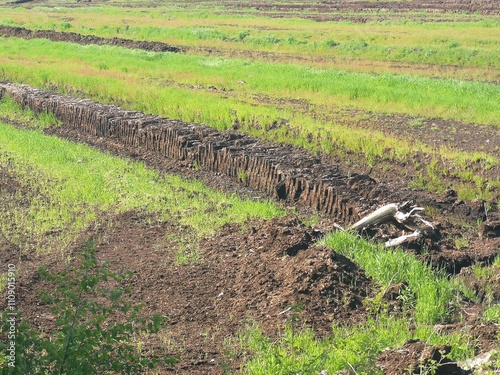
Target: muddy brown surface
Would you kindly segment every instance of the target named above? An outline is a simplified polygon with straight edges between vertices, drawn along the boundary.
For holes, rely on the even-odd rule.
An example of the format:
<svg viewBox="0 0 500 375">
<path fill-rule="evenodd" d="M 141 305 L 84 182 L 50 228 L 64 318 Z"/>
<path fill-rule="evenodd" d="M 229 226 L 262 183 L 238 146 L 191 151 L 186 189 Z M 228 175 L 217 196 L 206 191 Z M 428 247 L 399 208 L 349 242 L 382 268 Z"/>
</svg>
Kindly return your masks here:
<svg viewBox="0 0 500 375">
<path fill-rule="evenodd" d="M 499 14 L 500 10 L 495 0 L 411 0 L 405 1 L 383 0 L 379 1 L 361 0 L 327 0 L 316 2 L 306 2 L 302 0 L 295 0 L 284 3 L 280 2 L 256 1 L 225 1 L 217 2 L 217 6 L 223 6 L 226 11 L 244 14 L 259 12 L 259 14 L 274 17 L 297 17 L 313 19 L 320 21 L 345 20 L 354 20 L 358 22 L 366 22 L 368 18 L 376 17 L 383 18 L 386 11 L 404 13 L 416 11 L 422 11 L 430 13 L 466 13 Z M 135 7 L 156 7 L 164 5 L 160 2 L 127 2 L 99 0 L 84 0 L 79 4 L 67 4 L 66 6 L 80 7 L 91 4 L 105 3 L 109 5 Z M 50 5 L 50 1 L 44 0 L 18 0 L 10 2 L 13 6 L 23 3 L 27 6 L 36 6 L 40 4 L 46 4 Z M 203 8 L 214 6 L 213 2 L 203 0 L 195 2 Z M 182 8 L 185 4 L 181 3 L 177 5 Z M 367 13 L 369 14 L 356 15 L 356 13 Z M 418 17 L 418 13 L 410 16 Z M 345 15 L 337 14 L 344 11 Z"/>
<path fill-rule="evenodd" d="M 430 346 L 423 342 L 415 340 L 411 340 L 406 343 L 400 348 L 396 350 L 385 350 L 378 358 L 378 365 L 383 371 L 385 375 L 421 374 L 429 372 L 434 368 L 434 374 L 439 375 L 463 375 L 472 373 L 463 370 L 454 362 L 445 356 L 450 352 L 451 347 L 447 346 Z M 438 363 L 441 365 L 436 369 L 434 367 Z"/>
<path fill-rule="evenodd" d="M 16 306 L 28 322 L 42 332 L 48 333 L 56 329 L 54 312 L 48 304 L 42 303 L 41 294 L 53 288 L 50 282 L 41 278 L 38 269 L 42 264 L 52 272 L 61 272 L 70 258 L 72 267 L 85 243 L 91 239 L 96 247 L 99 262 L 108 261 L 113 271 L 128 270 L 133 272 L 133 277 L 124 284 L 132 289 L 126 297 L 135 304 L 144 303 L 141 315 L 148 317 L 158 313 L 166 318 L 166 326 L 157 336 L 144 339 L 146 351 L 174 356 L 179 360 L 175 366 L 162 368 L 160 373 L 199 374 L 220 374 L 226 371 L 237 372 L 241 364 L 242 349 L 232 341 L 253 322 L 259 323 L 267 336 L 276 337 L 288 323 L 311 327 L 319 336 L 329 333 L 332 321 L 349 323 L 362 321 L 365 315 L 363 300 L 372 294 L 374 284 L 356 265 L 331 249 L 315 244 L 322 232 L 306 226 L 293 215 L 266 221 L 247 222 L 244 226 L 226 226 L 210 237 L 190 245 L 201 253 L 201 260 L 191 264 L 178 265 L 175 261 L 178 238 L 189 238 L 190 228 L 179 226 L 134 211 L 103 218 L 96 224 L 81 232 L 66 254 L 57 251 L 37 253 L 33 250 L 24 250 L 22 256 L 18 247 L 0 234 L 2 264 L 15 264 L 19 272 L 16 283 Z M 1 196 L 16 188 L 18 201 L 33 199 L 31 192 L 17 183 L 14 177 L 0 169 Z"/>
<path fill-rule="evenodd" d="M 256 1 L 252 3 L 252 7 L 261 13 L 265 13 L 278 17 L 282 17 L 292 14 L 321 21 L 327 21 L 338 20 L 338 15 L 329 16 L 329 13 L 337 11 L 368 12 L 382 12 L 386 11 L 399 12 L 419 11 L 434 12 L 475 12 L 483 14 L 499 14 L 500 10 L 494 0 L 482 0 L 478 1 L 460 0 L 421 0 L 399 1 L 367 1 L 351 0 L 347 1 L 339 0 L 327 0 L 316 3 L 306 3 L 301 0 L 281 4 L 274 2 Z M 248 9 L 248 3 L 244 2 L 231 2 L 227 1 L 222 3 L 230 9 Z M 359 23 L 366 19 L 366 15 L 356 17 Z"/>
<path fill-rule="evenodd" d="M 211 236 L 189 245 L 201 253 L 201 260 L 191 264 L 178 265 L 175 261 L 178 238 L 190 238 L 188 228 L 133 211 L 103 218 L 96 224 L 81 232 L 67 253 L 24 251 L 21 255 L 19 247 L 0 234 L 2 264 L 15 264 L 19 272 L 16 283 L 16 303 L 23 316 L 30 324 L 46 334 L 54 331 L 56 316 L 49 305 L 42 303 L 41 294 L 51 290 L 52 284 L 40 277 L 38 269 L 42 264 L 52 272 L 62 271 L 70 258 L 72 267 L 85 243 L 91 239 L 96 247 L 98 262 L 108 261 L 113 271 L 130 270 L 134 276 L 123 285 L 132 288 L 126 298 L 135 304 L 143 303 L 142 316 L 162 315 L 167 322 L 159 334 L 142 338 L 146 353 L 173 356 L 179 360 L 175 365 L 160 367 L 159 374 L 218 374 L 238 372 L 249 353 L 237 345 L 236 337 L 256 321 L 271 338 L 279 336 L 286 324 L 311 327 L 318 336 L 331 333 L 332 322 L 349 325 L 362 322 L 367 314 L 362 302 L 380 290 L 360 268 L 331 249 L 320 246 L 316 242 L 323 234 L 323 230 L 303 225 L 294 214 L 265 222 L 258 220 L 239 225 L 227 225 Z M 439 355 L 439 349 L 420 342 L 409 342 L 401 348 L 381 353 L 377 364 L 388 374 L 401 374 L 401 369 L 411 366 L 417 372 L 423 364 Z M 435 328 L 442 331 L 466 333 L 479 354 L 496 347 L 498 325 L 484 325 L 479 318 L 481 309 L 479 305 L 465 305 L 464 310 L 465 321 Z M 3 168 L 0 172 L 0 197 L 8 196 L 15 191 L 19 202 L 33 199 L 33 194 Z M 442 369 L 457 369 L 452 364 Z M 387 296 L 389 304 L 395 299 Z M 455 374 L 455 372 L 439 372 L 443 374 Z"/>
</svg>

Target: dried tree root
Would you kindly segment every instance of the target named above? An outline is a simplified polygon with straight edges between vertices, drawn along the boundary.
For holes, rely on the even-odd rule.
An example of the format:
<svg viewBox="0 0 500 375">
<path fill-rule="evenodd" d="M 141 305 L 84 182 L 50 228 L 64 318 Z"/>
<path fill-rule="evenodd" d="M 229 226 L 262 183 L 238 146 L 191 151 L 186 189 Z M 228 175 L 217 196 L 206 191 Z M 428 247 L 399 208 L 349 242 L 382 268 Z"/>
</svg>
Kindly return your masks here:
<svg viewBox="0 0 500 375">
<path fill-rule="evenodd" d="M 431 223 L 423 219 L 417 212 L 425 210 L 421 207 L 414 206 L 407 212 L 402 211 L 406 208 L 410 208 L 410 201 L 399 203 L 391 203 L 383 206 L 363 218 L 351 226 L 349 229 L 360 231 L 390 221 L 395 221 L 402 225 L 409 230 L 415 231 L 411 234 L 404 234 L 401 236 L 386 242 L 385 247 L 391 247 L 400 245 L 405 242 L 415 239 L 419 239 L 423 237 L 423 233 L 428 233 L 430 228 L 434 232 L 434 228 Z M 426 227 L 422 228 L 412 222 L 416 219 L 421 223 Z"/>
</svg>

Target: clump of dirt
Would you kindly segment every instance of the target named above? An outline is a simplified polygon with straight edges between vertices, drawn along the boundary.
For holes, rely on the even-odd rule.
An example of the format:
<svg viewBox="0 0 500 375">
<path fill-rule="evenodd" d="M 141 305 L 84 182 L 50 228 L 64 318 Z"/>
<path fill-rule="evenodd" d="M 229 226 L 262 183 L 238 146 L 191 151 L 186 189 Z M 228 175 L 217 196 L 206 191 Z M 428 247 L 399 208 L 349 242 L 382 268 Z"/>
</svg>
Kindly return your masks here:
<svg viewBox="0 0 500 375">
<path fill-rule="evenodd" d="M 387 350 L 380 354 L 377 361 L 378 366 L 382 369 L 385 375 L 394 375 L 430 373 L 431 370 L 433 374 L 440 375 L 463 375 L 471 373 L 460 368 L 457 364 L 445 356 L 451 351 L 451 346 L 430 346 L 425 343 L 418 340 L 410 340 L 404 344 L 401 348 L 394 350 Z"/>
<path fill-rule="evenodd" d="M 229 226 L 223 229 L 222 233 L 204 243 L 204 255 L 225 265 L 226 279 L 233 282 L 217 285 L 225 297 L 231 300 L 231 310 L 265 323 L 267 327 L 282 327 L 284 322 L 297 318 L 313 327 L 320 332 L 329 332 L 332 320 L 345 321 L 364 312 L 362 301 L 371 292 L 371 280 L 354 263 L 331 249 L 315 243 L 322 233 L 304 225 L 294 215 L 252 225 L 249 231 L 241 233 Z"/>
</svg>

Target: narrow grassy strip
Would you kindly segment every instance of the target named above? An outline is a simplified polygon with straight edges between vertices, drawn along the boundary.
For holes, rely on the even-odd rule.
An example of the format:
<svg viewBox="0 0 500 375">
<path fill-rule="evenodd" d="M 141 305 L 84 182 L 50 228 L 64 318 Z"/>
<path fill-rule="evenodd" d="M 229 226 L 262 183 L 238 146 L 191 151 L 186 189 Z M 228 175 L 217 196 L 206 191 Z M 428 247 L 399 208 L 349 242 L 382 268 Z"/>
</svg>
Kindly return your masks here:
<svg viewBox="0 0 500 375">
<path fill-rule="evenodd" d="M 0 165 L 8 167 L 22 185 L 37 192 L 35 197 L 29 197 L 28 203 L 12 209 L 2 215 L 2 232 L 8 238 L 16 237 L 16 232 L 22 231 L 27 241 L 43 242 L 48 233 L 60 233 L 55 239 L 59 244 L 71 241 L 77 232 L 93 222 L 98 222 L 102 216 L 133 210 L 140 210 L 157 215 L 164 220 L 192 227 L 197 236 L 207 235 L 227 222 L 242 222 L 250 218 L 269 218 L 284 214 L 283 210 L 272 203 L 241 199 L 234 195 L 228 195 L 212 190 L 197 180 L 186 180 L 174 175 L 163 176 L 140 163 L 127 161 L 95 150 L 84 145 L 77 144 L 29 130 L 20 130 L 0 122 Z M 23 247 L 33 245 L 29 243 L 19 243 Z"/>
<path fill-rule="evenodd" d="M 325 237 L 325 243 L 336 251 L 350 258 L 383 286 L 386 287 L 393 283 L 399 283 L 404 282 L 408 283 L 410 293 L 414 293 L 415 303 L 415 317 L 419 323 L 433 324 L 446 321 L 451 318 L 456 297 L 459 291 L 470 294 L 462 285 L 452 279 L 447 278 L 444 272 L 432 269 L 429 265 L 423 263 L 412 255 L 407 253 L 400 249 L 388 250 L 381 246 L 373 244 L 361 239 L 348 232 L 335 232 Z"/>
<path fill-rule="evenodd" d="M 257 326 L 250 326 L 240 337 L 240 345 L 251 353 L 252 358 L 244 365 L 243 373 L 255 375 L 280 374 L 317 374 L 323 370 L 333 374 L 343 370 L 360 374 L 383 374 L 376 366 L 376 357 L 386 348 L 397 348 L 410 339 L 418 339 L 431 345 L 439 345 L 443 344 L 452 345 L 452 351 L 449 356 L 455 360 L 463 360 L 474 356 L 474 348 L 467 345 L 468 337 L 460 333 L 446 334 L 441 333 L 428 325 L 421 325 L 414 329 L 411 322 L 407 319 L 392 317 L 385 315 L 381 315 L 361 324 L 350 327 L 334 325 L 331 334 L 322 339 L 318 339 L 310 329 L 299 329 L 289 326 L 278 340 L 272 340 L 266 337 Z"/>
<path fill-rule="evenodd" d="M 259 52 L 272 52 L 272 61 L 295 62 L 301 65 L 342 69 L 348 71 L 361 71 L 380 74 L 390 72 L 432 77 L 461 79 L 469 81 L 498 82 L 499 60 L 494 48 L 500 43 L 491 30 L 499 26 L 494 22 L 440 23 L 441 27 L 436 29 L 420 23 L 383 22 L 362 24 L 355 24 L 347 22 L 318 22 L 290 19 L 285 21 L 273 18 L 240 16 L 235 17 L 194 13 L 180 13 L 176 10 L 165 9 L 158 12 L 147 9 L 139 14 L 133 11 L 120 9 L 118 14 L 99 13 L 99 17 L 86 10 L 71 10 L 73 22 L 67 22 L 67 13 L 58 9 L 20 11 L 6 12 L 5 17 L 13 16 L 17 23 L 10 18 L 0 19 L 0 23 L 9 26 L 23 26 L 33 30 L 73 31 L 85 35 L 159 41 L 177 45 L 201 46 L 219 49 L 221 57 L 237 54 L 249 55 L 258 60 L 270 59 L 270 55 Z M 44 22 L 45 12 L 51 12 L 51 19 Z M 135 26 L 142 24 L 144 17 L 149 17 L 147 26 Z M 447 64 L 453 64 L 452 67 L 442 68 Z"/>
<path fill-rule="evenodd" d="M 431 116 L 483 124 L 500 125 L 500 113 L 496 110 L 500 97 L 500 90 L 495 86 L 482 83 L 386 74 L 382 75 L 372 75 L 364 73 L 353 73 L 328 69 L 317 69 L 292 65 L 257 62 L 236 59 L 232 60 L 166 53 L 153 54 L 142 51 L 131 51 L 120 48 L 82 46 L 38 40 L 27 41 L 15 38 L 2 39 L 3 50 L 0 57 L 19 60 L 26 71 L 33 70 L 24 61 L 38 61 L 37 69 L 51 68 L 55 65 L 62 74 L 80 67 L 79 72 L 91 73 L 90 69 L 105 71 L 107 76 L 119 77 L 123 74 L 167 82 L 172 79 L 182 84 L 223 87 L 228 90 L 266 94 L 275 97 L 310 100 L 314 104 L 326 104 L 335 102 L 337 105 L 384 112 L 389 108 L 391 113 L 402 113 L 426 117 Z M 13 66 L 5 59 L 3 70 L 7 75 Z M 246 85 L 237 85 L 244 80 Z"/>
</svg>

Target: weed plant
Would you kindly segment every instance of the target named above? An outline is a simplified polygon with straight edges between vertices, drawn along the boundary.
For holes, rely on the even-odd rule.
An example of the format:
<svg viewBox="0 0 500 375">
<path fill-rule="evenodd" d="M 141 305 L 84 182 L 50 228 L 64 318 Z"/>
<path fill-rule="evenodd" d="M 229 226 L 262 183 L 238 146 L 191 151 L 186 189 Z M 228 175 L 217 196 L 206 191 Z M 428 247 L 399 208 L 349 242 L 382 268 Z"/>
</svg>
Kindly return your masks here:
<svg viewBox="0 0 500 375">
<path fill-rule="evenodd" d="M 37 374 L 41 375 L 48 374 L 137 374 L 154 368 L 161 363 L 166 364 L 175 364 L 175 359 L 167 353 L 156 353 L 146 358 L 141 351 L 138 337 L 158 333 L 165 319 L 157 314 L 149 319 L 140 316 L 141 305 L 132 305 L 126 298 L 129 289 L 122 286 L 131 279 L 132 273 L 123 272 L 117 273 L 111 270 L 109 264 L 99 262 L 96 256 L 96 249 L 89 241 L 81 250 L 77 264 L 69 266 L 58 274 L 44 267 L 38 269 L 42 280 L 52 286 L 40 296 L 44 305 L 50 305 L 53 314 L 57 317 L 55 331 L 49 333 L 39 332 L 19 316 L 15 317 L 17 321 L 15 367 L 8 366 L 5 358 L 0 358 L 0 373 L 5 374 Z M 8 325 L 9 319 L 2 315 L 2 332 L 9 332 Z M 3 336 L 0 345 L 2 356 L 8 346 Z M 121 317 L 123 321 L 109 321 L 110 317 Z"/>
</svg>

